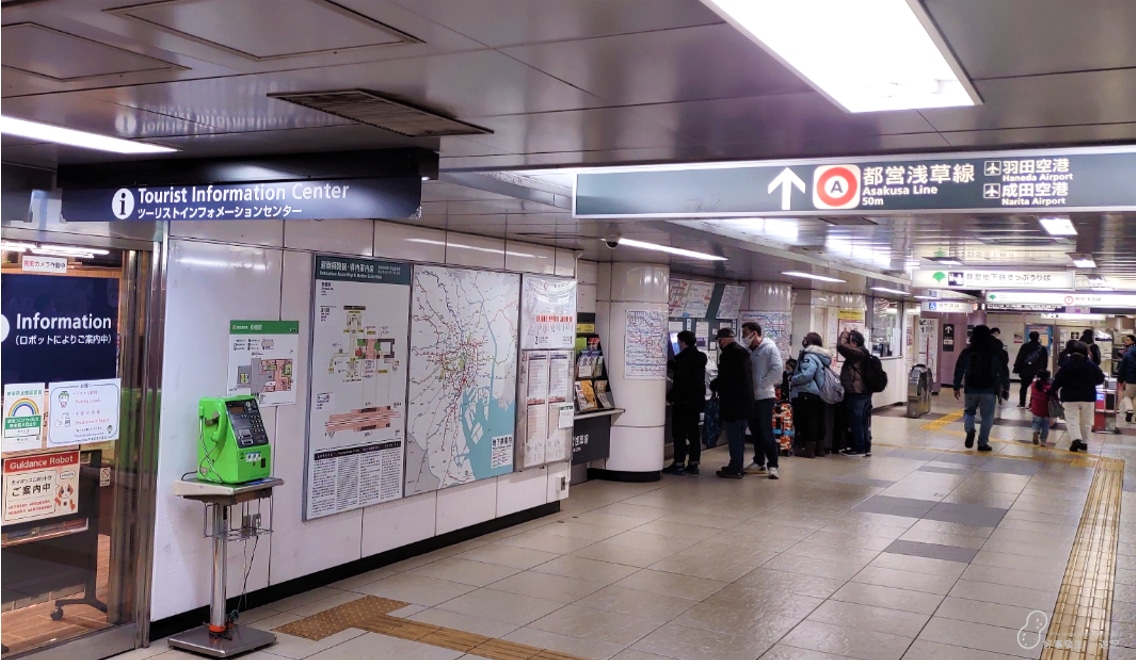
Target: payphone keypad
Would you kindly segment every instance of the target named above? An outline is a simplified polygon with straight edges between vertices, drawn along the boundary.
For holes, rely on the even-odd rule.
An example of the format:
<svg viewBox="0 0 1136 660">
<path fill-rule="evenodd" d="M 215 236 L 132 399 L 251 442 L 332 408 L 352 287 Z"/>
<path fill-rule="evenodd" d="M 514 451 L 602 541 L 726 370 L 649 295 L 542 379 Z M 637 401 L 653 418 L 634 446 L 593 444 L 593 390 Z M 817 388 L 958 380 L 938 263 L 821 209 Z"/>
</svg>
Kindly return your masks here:
<svg viewBox="0 0 1136 660">
<path fill-rule="evenodd" d="M 238 445 L 243 448 L 269 444 L 269 442 L 259 408 L 255 400 L 250 399 L 229 404 L 227 408 L 230 425 Z"/>
</svg>

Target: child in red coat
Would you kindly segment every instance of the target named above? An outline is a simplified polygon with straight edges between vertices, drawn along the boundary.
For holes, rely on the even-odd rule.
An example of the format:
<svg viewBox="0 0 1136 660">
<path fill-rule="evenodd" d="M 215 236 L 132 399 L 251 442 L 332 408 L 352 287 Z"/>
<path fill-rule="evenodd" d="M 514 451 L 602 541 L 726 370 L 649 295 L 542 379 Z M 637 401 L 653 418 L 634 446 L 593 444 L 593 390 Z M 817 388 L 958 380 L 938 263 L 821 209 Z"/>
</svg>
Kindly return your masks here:
<svg viewBox="0 0 1136 660">
<path fill-rule="evenodd" d="M 1036 378 L 1030 388 L 1031 397 L 1030 402 L 1030 410 L 1033 416 L 1032 423 L 1033 435 L 1032 440 L 1034 445 L 1047 442 L 1050 426 L 1049 408 L 1051 397 L 1052 380 L 1050 372 L 1044 369 L 1036 374 Z"/>
</svg>

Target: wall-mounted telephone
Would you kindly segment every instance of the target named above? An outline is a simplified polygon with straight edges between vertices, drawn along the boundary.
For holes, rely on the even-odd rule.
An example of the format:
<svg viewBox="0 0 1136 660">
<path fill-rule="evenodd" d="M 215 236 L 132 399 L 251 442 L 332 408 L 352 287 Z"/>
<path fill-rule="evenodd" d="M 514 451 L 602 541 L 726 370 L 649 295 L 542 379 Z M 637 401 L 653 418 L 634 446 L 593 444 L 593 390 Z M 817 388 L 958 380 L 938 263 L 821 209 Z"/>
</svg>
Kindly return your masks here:
<svg viewBox="0 0 1136 660">
<path fill-rule="evenodd" d="M 221 398 L 202 398 L 199 403 L 200 440 L 198 444 L 198 464 L 197 475 L 199 479 L 218 483 L 237 484 L 271 476 L 271 449 L 256 398 L 251 396 L 237 396 Z"/>
</svg>

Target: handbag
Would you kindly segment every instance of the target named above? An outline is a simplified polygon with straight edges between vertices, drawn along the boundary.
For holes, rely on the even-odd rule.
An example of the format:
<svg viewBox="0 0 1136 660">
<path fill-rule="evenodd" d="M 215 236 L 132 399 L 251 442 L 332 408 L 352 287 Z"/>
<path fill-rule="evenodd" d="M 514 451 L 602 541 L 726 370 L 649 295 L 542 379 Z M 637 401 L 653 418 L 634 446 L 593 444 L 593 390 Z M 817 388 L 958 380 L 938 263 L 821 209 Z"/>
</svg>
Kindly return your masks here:
<svg viewBox="0 0 1136 660">
<path fill-rule="evenodd" d="M 703 444 L 708 449 L 717 446 L 721 433 L 720 406 L 719 395 L 715 392 L 706 403 L 704 411 L 703 432 Z"/>
<path fill-rule="evenodd" d="M 1050 397 L 1048 403 L 1048 415 L 1050 419 L 1056 419 L 1064 416 L 1064 409 L 1061 403 L 1057 399 L 1056 397 Z"/>
</svg>

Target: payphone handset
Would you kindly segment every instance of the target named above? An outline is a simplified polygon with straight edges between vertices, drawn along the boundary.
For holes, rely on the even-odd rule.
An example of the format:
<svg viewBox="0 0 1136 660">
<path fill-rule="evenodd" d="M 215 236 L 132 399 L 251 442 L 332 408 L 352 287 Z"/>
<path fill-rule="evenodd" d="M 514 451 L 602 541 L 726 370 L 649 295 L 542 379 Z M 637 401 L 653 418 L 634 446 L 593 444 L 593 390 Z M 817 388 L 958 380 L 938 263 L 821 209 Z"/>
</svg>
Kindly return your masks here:
<svg viewBox="0 0 1136 660">
<path fill-rule="evenodd" d="M 200 437 L 198 447 L 198 479 L 217 483 L 239 484 L 271 476 L 271 449 L 256 398 L 251 396 L 236 397 L 202 398 L 199 402 Z"/>
</svg>

